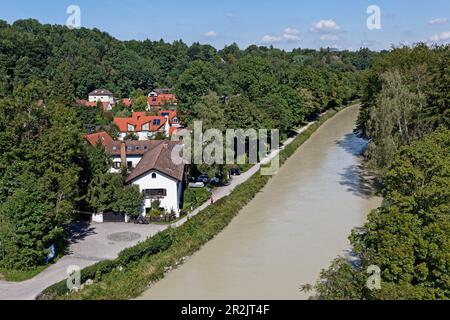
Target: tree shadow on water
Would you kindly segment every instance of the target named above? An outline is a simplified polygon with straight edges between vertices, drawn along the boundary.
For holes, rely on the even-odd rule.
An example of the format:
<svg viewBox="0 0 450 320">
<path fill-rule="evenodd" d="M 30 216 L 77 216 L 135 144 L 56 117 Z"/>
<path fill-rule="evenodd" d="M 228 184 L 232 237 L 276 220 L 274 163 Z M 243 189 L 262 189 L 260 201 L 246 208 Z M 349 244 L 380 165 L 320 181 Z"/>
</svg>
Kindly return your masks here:
<svg viewBox="0 0 450 320">
<path fill-rule="evenodd" d="M 368 144 L 368 141 L 359 137 L 355 134 L 353 133 L 349 133 L 344 136 L 344 138 L 336 142 L 336 144 L 342 148 L 347 152 L 354 156 L 362 156 Z"/>
<path fill-rule="evenodd" d="M 362 165 L 352 165 L 344 169 L 344 172 L 340 173 L 341 179 L 339 183 L 343 186 L 347 187 L 347 191 L 352 193 L 357 196 L 365 199 L 369 199 L 375 196 L 376 192 L 378 188 L 378 184 L 376 178 L 367 173 Z"/>
<path fill-rule="evenodd" d="M 368 199 L 374 196 L 379 187 L 379 184 L 374 176 L 370 174 L 362 164 L 352 165 L 344 169 L 344 172 L 340 173 L 341 178 L 340 185 L 347 187 L 347 191 L 352 193 L 357 196 L 366 199 Z M 368 144 L 367 140 L 361 138 L 352 132 L 344 136 L 344 138 L 336 142 L 336 144 L 355 157 L 362 157 Z"/>
</svg>

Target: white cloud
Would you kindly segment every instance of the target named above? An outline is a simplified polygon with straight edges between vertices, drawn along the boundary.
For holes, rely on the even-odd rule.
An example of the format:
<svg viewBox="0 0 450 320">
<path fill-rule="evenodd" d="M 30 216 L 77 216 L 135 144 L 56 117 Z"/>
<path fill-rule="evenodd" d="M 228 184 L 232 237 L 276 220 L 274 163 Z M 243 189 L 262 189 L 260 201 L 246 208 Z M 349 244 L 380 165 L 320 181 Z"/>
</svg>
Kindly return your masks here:
<svg viewBox="0 0 450 320">
<path fill-rule="evenodd" d="M 450 40 L 450 31 L 445 31 L 447 32 L 441 32 L 443 33 L 433 35 L 429 40 L 432 42 L 444 42 Z"/>
<path fill-rule="evenodd" d="M 320 40 L 325 41 L 338 41 L 339 39 L 340 38 L 336 35 L 330 34 L 325 34 L 320 36 Z"/>
<path fill-rule="evenodd" d="M 284 33 L 281 35 L 266 35 L 262 38 L 262 42 L 265 43 L 273 43 L 288 42 L 292 43 L 293 42 L 297 42 L 301 39 L 299 38 L 300 31 L 294 28 L 288 27 L 288 28 L 284 29 Z"/>
<path fill-rule="evenodd" d="M 266 35 L 262 38 L 262 42 L 267 43 L 276 43 L 280 42 L 284 40 L 284 37 L 275 36 L 271 35 Z"/>
<path fill-rule="evenodd" d="M 291 42 L 296 42 L 300 40 L 300 37 L 296 35 L 288 34 L 284 34 L 283 37 L 286 41 Z"/>
<path fill-rule="evenodd" d="M 214 31 L 209 31 L 205 33 L 204 36 L 207 37 L 216 37 L 217 35 L 218 34 Z"/>
<path fill-rule="evenodd" d="M 324 32 L 326 33 L 340 30 L 340 26 L 333 20 L 329 19 L 331 20 L 321 20 L 314 24 L 311 30 L 317 32 Z"/>
<path fill-rule="evenodd" d="M 294 28 L 289 27 L 284 30 L 285 35 L 298 35 L 300 33 L 299 30 L 298 30 Z"/>
<path fill-rule="evenodd" d="M 428 24 L 432 25 L 443 24 L 449 23 L 447 22 L 450 21 L 446 18 L 437 18 L 435 19 L 430 20 L 429 19 Z"/>
</svg>

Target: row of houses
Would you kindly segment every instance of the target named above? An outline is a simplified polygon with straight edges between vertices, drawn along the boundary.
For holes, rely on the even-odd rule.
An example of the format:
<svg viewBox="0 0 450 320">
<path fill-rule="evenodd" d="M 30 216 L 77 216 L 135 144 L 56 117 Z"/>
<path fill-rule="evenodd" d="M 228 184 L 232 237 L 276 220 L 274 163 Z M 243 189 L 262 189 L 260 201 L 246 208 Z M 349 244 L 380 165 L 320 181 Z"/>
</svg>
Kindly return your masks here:
<svg viewBox="0 0 450 320">
<path fill-rule="evenodd" d="M 77 100 L 76 102 L 81 105 L 89 107 L 96 107 L 100 103 L 104 111 L 111 111 L 115 105 L 120 102 L 126 107 L 132 109 L 134 101 L 130 98 L 127 98 L 119 100 L 115 98 L 112 92 L 106 89 L 97 89 L 88 94 L 88 100 Z M 150 111 L 155 109 L 168 108 L 172 109 L 177 107 L 178 102 L 175 94 L 170 93 L 170 89 L 156 89 L 148 94 L 147 99 L 147 107 L 146 111 Z"/>
<path fill-rule="evenodd" d="M 152 208 L 152 203 L 158 199 L 161 208 L 168 212 L 173 212 L 179 218 L 181 208 L 186 177 L 184 163 L 175 164 L 171 158 L 173 148 L 181 143 L 167 140 L 154 140 L 155 136 L 159 133 L 169 137 L 181 128 L 176 111 L 176 96 L 165 90 L 155 90 L 148 95 L 148 105 L 152 111 L 153 116 L 147 112 L 133 112 L 131 117 L 125 118 L 114 118 L 114 122 L 120 132 L 117 140 L 104 131 L 85 135 L 85 141 L 93 146 L 102 145 L 111 158 L 113 165 L 110 171 L 114 173 L 120 173 L 123 168 L 127 168 L 129 173 L 125 183 L 137 185 L 144 198 L 141 215 L 145 216 Z M 100 102 L 108 106 L 117 102 L 110 91 L 103 89 L 99 89 L 92 92 L 89 96 L 89 102 L 84 105 L 91 106 Z M 93 215 L 93 222 L 106 222 L 108 218 L 101 214 Z M 128 139 L 131 134 L 135 135 L 135 139 Z M 128 100 L 128 106 L 132 107 L 132 101 Z M 170 104 L 172 109 L 165 109 Z"/>
</svg>

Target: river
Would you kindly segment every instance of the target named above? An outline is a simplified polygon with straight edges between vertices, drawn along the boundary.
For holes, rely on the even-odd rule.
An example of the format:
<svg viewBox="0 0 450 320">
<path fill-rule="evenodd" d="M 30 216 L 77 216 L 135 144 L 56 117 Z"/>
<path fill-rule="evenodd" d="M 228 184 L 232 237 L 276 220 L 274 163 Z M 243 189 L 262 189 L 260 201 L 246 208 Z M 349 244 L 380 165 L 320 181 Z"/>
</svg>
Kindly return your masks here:
<svg viewBox="0 0 450 320">
<path fill-rule="evenodd" d="M 227 228 L 179 267 L 145 292 L 141 299 L 295 299 L 304 299 L 309 297 L 298 289 L 303 284 L 313 284 L 318 279 L 321 269 L 326 268 L 335 257 L 348 254 L 349 247 L 348 236 L 353 228 L 363 225 L 369 212 L 380 205 L 381 199 L 375 196 L 361 168 L 361 154 L 366 146 L 366 141 L 356 137 L 353 133 L 359 108 L 355 106 L 342 111 L 322 126 L 285 164 L 248 206 L 243 209 Z"/>
</svg>

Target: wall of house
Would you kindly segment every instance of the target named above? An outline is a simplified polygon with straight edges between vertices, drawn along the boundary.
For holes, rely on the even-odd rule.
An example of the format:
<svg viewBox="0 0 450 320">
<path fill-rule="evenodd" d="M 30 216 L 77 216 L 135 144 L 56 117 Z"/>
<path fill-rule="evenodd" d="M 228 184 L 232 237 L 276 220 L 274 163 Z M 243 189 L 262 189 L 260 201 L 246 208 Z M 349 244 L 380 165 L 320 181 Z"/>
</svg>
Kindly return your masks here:
<svg viewBox="0 0 450 320">
<path fill-rule="evenodd" d="M 146 189 L 167 189 L 167 196 L 158 200 L 162 201 L 161 202 L 161 207 L 170 212 L 173 209 L 178 218 L 179 216 L 179 202 L 180 198 L 179 183 L 180 182 L 175 179 L 157 171 L 149 171 L 144 175 L 133 181 L 132 184 L 138 185 L 141 192 Z M 142 215 L 146 215 L 146 208 L 151 208 L 151 199 L 145 199 Z M 156 178 L 152 178 L 152 173 L 156 173 Z"/>
<path fill-rule="evenodd" d="M 129 161 L 133 162 L 132 163 L 133 168 L 135 168 L 141 160 L 142 158 L 142 156 L 127 156 L 127 162 Z M 119 156 L 112 156 L 111 158 L 114 164 L 116 162 L 121 162 L 121 157 Z M 119 169 L 115 169 L 113 166 L 110 171 L 112 173 L 120 173 L 120 167 Z"/>
<path fill-rule="evenodd" d="M 114 99 L 113 96 L 110 96 L 107 95 L 103 96 L 89 96 L 89 102 L 98 102 L 96 101 L 107 102 L 114 103 Z"/>
<path fill-rule="evenodd" d="M 156 134 L 156 132 L 142 131 L 138 132 L 134 132 L 138 137 L 138 138 L 140 141 L 152 139 Z M 127 132 L 120 132 L 119 135 L 118 140 L 123 141 L 127 135 Z"/>
</svg>

